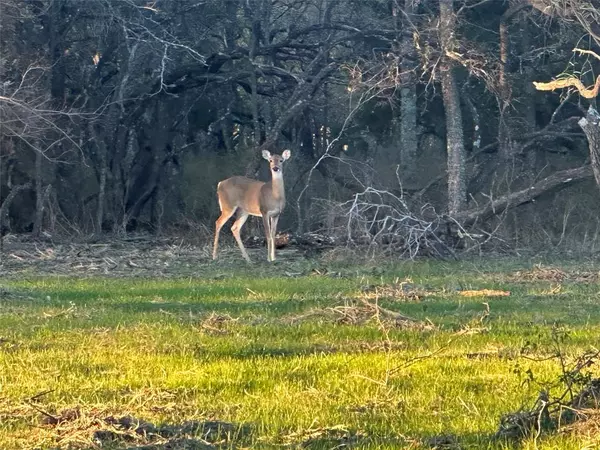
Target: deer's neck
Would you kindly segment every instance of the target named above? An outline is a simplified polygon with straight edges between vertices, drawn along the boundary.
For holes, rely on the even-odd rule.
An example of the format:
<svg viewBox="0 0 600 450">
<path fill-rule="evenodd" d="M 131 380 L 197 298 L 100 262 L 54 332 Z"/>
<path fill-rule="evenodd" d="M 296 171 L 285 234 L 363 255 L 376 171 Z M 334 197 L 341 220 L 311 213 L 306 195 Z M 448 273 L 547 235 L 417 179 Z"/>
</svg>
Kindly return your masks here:
<svg viewBox="0 0 600 450">
<path fill-rule="evenodd" d="M 271 181 L 273 197 L 277 199 L 283 200 L 285 199 L 285 195 L 283 175 L 280 171 L 275 173 L 272 173 L 272 177 Z"/>
</svg>

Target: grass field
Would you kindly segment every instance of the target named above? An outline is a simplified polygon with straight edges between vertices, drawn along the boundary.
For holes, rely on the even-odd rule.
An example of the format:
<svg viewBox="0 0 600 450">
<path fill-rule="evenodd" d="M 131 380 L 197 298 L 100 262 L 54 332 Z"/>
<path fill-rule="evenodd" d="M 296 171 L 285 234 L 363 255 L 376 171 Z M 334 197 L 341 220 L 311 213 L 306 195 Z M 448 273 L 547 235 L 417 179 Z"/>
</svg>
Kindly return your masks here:
<svg viewBox="0 0 600 450">
<path fill-rule="evenodd" d="M 504 448 L 514 444 L 492 439 L 503 415 L 534 404 L 542 385 L 557 381 L 562 371 L 558 359 L 548 358 L 559 349 L 568 361 L 599 344 L 600 320 L 598 270 L 592 265 L 558 264 L 536 267 L 530 262 L 501 261 L 385 263 L 360 266 L 339 262 L 299 261 L 242 265 L 236 257 L 217 264 L 199 264 L 196 276 L 164 278 L 150 277 L 126 278 L 43 276 L 25 272 L 4 280 L 0 288 L 0 449 L 59 448 L 139 448 L 152 449 L 312 447 L 327 448 Z M 600 442 L 587 427 L 571 431 L 558 431 L 520 440 L 521 448 L 592 448 Z M 509 296 L 465 296 L 461 291 L 485 289 L 509 291 Z M 389 310 L 408 316 L 416 321 L 406 322 L 384 313 Z M 558 325 L 567 335 L 559 343 L 553 331 Z M 366 306 L 378 303 L 383 313 Z"/>
</svg>

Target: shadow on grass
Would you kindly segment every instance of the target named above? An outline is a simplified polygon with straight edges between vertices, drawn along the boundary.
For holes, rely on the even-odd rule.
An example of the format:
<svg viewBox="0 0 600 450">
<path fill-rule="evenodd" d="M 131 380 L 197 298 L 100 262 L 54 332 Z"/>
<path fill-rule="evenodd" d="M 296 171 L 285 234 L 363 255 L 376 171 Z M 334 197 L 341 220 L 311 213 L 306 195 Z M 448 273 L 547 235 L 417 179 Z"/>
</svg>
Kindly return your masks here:
<svg viewBox="0 0 600 450">
<path fill-rule="evenodd" d="M 284 314 L 301 312 L 308 308 L 315 307 L 323 303 L 327 303 L 325 299 L 313 299 L 307 300 L 301 299 L 272 301 L 274 300 L 266 300 L 236 301 L 224 301 L 205 303 L 153 302 L 136 301 L 120 304 L 98 302 L 96 306 L 104 307 L 108 309 L 118 309 L 127 312 L 136 314 L 155 313 L 162 313 L 166 312 L 179 316 L 189 318 L 189 314 L 200 314 L 223 313 L 238 315 L 258 315 L 262 317 L 279 316 Z"/>
<path fill-rule="evenodd" d="M 57 416 L 46 413 L 40 417 L 41 427 L 58 433 L 61 441 L 76 444 L 74 448 L 91 450 L 100 448 L 111 450 L 186 450 L 262 448 L 301 448 L 316 449 L 350 448 L 394 449 L 401 448 L 444 449 L 481 448 L 511 448 L 515 442 L 494 439 L 492 435 L 481 433 L 469 433 L 457 435 L 444 433 L 438 435 L 426 434 L 409 435 L 390 433 L 383 435 L 340 425 L 328 427 L 312 427 L 291 432 L 282 432 L 273 436 L 261 436 L 259 429 L 264 428 L 260 424 L 234 423 L 216 420 L 202 421 L 189 421 L 156 425 L 129 415 L 104 417 L 96 411 L 73 408 L 61 411 Z"/>
<path fill-rule="evenodd" d="M 466 448 L 506 448 L 506 442 L 498 441 L 488 434 L 469 434 L 460 436 L 449 434 L 414 436 L 394 435 L 379 436 L 375 434 L 369 435 L 359 431 L 346 429 L 342 427 L 330 427 L 304 430 L 290 435 L 280 437 L 278 447 L 291 448 L 305 448 L 315 450 L 326 450 L 342 448 L 395 449 L 422 449 L 455 450 Z"/>
</svg>

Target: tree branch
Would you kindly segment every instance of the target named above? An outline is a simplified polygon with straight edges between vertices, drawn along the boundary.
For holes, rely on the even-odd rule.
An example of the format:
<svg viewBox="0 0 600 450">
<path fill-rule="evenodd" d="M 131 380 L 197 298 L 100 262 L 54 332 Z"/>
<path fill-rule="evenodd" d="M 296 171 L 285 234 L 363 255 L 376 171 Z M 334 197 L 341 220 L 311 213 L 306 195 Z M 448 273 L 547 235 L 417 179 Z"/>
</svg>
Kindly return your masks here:
<svg viewBox="0 0 600 450">
<path fill-rule="evenodd" d="M 471 225 L 478 221 L 487 219 L 502 212 L 507 209 L 515 207 L 533 201 L 538 197 L 544 194 L 554 191 L 562 189 L 568 186 L 592 177 L 593 173 L 592 169 L 590 165 L 586 165 L 580 167 L 559 171 L 541 180 L 530 187 L 525 189 L 507 194 L 491 202 L 482 208 L 469 210 L 462 212 L 453 218 L 465 226 Z"/>
</svg>

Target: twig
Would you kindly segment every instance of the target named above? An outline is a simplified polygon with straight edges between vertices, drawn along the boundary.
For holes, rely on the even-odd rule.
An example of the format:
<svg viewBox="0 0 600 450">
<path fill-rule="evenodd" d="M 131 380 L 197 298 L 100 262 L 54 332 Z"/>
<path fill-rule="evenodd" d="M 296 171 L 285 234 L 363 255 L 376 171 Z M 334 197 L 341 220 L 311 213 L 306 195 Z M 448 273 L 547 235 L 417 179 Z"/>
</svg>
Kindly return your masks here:
<svg viewBox="0 0 600 450">
<path fill-rule="evenodd" d="M 57 389 L 48 389 L 50 390 L 43 391 L 31 397 L 30 397 L 29 401 L 34 401 L 50 393 L 55 391 Z"/>
<path fill-rule="evenodd" d="M 583 49 L 579 48 L 574 48 L 573 51 L 583 55 L 584 54 L 590 55 L 594 57 L 599 60 L 600 60 L 600 55 L 594 51 L 592 50 Z"/>
<path fill-rule="evenodd" d="M 443 351 L 450 347 L 454 340 L 450 339 L 447 344 L 430 353 L 426 355 L 421 355 L 410 359 L 403 364 L 391 370 L 390 374 L 396 373 L 403 369 L 404 369 L 420 361 L 431 358 L 437 355 Z"/>
<path fill-rule="evenodd" d="M 47 412 L 35 405 L 29 401 L 25 401 L 26 404 L 46 417 L 51 420 L 51 423 L 55 423 L 54 424 L 59 422 L 59 418 Z"/>
<path fill-rule="evenodd" d="M 372 304 L 365 299 L 360 297 L 360 301 L 367 306 L 375 311 L 376 314 L 382 314 L 391 318 L 398 320 L 410 322 L 418 322 L 417 320 L 399 313 L 382 307 L 376 304 Z"/>
</svg>

